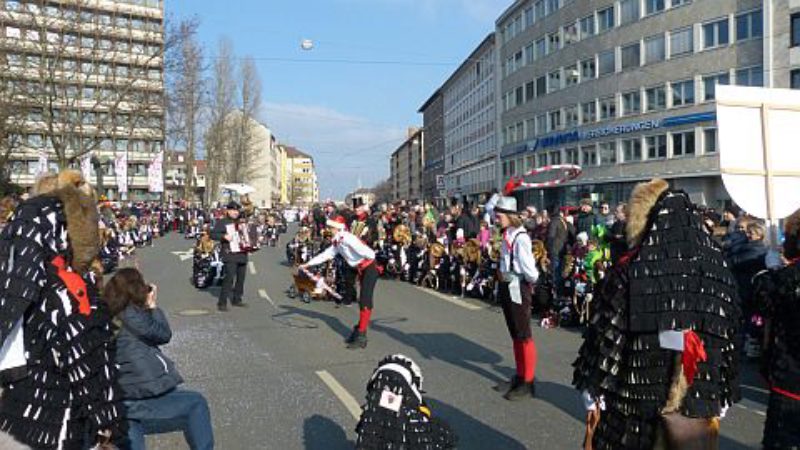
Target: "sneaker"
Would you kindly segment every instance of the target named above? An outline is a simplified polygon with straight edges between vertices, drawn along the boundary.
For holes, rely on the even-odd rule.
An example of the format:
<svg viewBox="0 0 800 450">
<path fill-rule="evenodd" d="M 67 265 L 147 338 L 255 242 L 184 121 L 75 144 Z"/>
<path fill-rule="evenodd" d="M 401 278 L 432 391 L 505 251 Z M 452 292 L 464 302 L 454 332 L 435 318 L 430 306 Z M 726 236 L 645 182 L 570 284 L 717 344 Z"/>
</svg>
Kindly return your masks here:
<svg viewBox="0 0 800 450">
<path fill-rule="evenodd" d="M 228 308 L 226 304 L 219 304 L 218 307 L 218 311 L 223 312 L 229 311 L 228 310 Z"/>
<path fill-rule="evenodd" d="M 527 398 L 533 398 L 535 395 L 535 386 L 533 382 L 528 383 L 524 382 L 519 382 L 515 384 L 517 385 L 512 385 L 508 392 L 503 396 L 507 400 L 512 401 L 516 401 L 521 400 Z"/>
<path fill-rule="evenodd" d="M 356 335 L 354 340 L 346 345 L 348 349 L 362 349 L 366 348 L 367 344 L 367 340 L 366 333 L 361 333 L 356 330 Z"/>
</svg>

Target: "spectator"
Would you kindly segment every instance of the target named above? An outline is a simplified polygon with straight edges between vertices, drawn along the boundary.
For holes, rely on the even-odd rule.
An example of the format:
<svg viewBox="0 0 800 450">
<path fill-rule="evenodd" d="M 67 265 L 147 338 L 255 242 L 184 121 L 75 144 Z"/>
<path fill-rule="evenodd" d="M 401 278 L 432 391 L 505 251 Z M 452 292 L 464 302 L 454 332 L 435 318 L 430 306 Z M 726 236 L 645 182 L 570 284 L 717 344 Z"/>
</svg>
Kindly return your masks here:
<svg viewBox="0 0 800 450">
<path fill-rule="evenodd" d="M 610 247 L 611 261 L 614 265 L 619 259 L 628 249 L 625 230 L 627 225 L 627 207 L 626 203 L 620 203 L 615 210 L 615 221 L 610 227 L 608 236 Z"/>
<path fill-rule="evenodd" d="M 598 219 L 593 213 L 593 209 L 591 200 L 587 198 L 581 199 L 579 210 L 575 224 L 576 233 L 585 232 L 588 236 L 592 236 L 592 228 L 598 223 Z"/>
<path fill-rule="evenodd" d="M 145 450 L 144 435 L 182 431 L 190 448 L 194 450 L 209 450 L 214 448 L 213 434 L 208 404 L 202 394 L 177 387 L 184 382 L 171 360 L 162 353 L 158 346 L 167 344 L 171 339 L 172 333 L 166 317 L 157 305 L 157 290 L 155 286 L 146 284 L 140 272 L 133 268 L 124 268 L 119 270 L 109 282 L 104 291 L 106 301 L 120 328 L 116 338 L 117 346 L 115 361 L 119 368 L 118 382 L 122 390 L 129 425 L 128 436 L 131 450 Z"/>
<path fill-rule="evenodd" d="M 561 263 L 569 242 L 571 241 L 575 231 L 571 224 L 569 224 L 565 216 L 566 211 L 562 209 L 549 225 L 546 242 L 548 254 L 550 258 L 553 275 L 553 281 L 557 290 L 561 285 Z"/>
<path fill-rule="evenodd" d="M 604 224 L 609 230 L 615 221 L 615 212 L 611 212 L 610 206 L 608 202 L 602 202 L 600 205 L 600 211 L 599 216 L 597 221 L 602 224 Z"/>
</svg>

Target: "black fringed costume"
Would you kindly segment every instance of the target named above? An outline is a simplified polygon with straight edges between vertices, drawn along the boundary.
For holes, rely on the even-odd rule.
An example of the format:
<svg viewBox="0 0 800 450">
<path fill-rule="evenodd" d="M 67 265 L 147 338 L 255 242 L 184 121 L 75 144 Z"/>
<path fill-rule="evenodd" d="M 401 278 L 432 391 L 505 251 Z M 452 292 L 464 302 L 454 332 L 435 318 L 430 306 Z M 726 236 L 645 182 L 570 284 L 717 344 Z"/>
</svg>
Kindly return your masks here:
<svg viewBox="0 0 800 450">
<path fill-rule="evenodd" d="M 7 432 L 19 441 L 36 449 L 85 449 L 84 439 L 89 438 L 92 445 L 99 430 L 110 430 L 115 436 L 124 436 L 120 416 L 123 412 L 117 390 L 112 386 L 117 375 L 110 349 L 112 334 L 106 304 L 100 300 L 91 272 L 84 275 L 89 304 L 79 302 L 68 290 L 51 261 L 59 255 L 69 260 L 74 250 L 71 244 L 80 238 L 68 235 L 64 202 L 59 197 L 46 195 L 32 198 L 19 206 L 13 220 L 0 235 L 0 341 L 3 345 L 2 360 L 2 394 L 0 398 L 0 430 Z M 98 234 L 96 228 L 85 232 Z"/>
<path fill-rule="evenodd" d="M 392 355 L 383 359 L 373 374 L 368 384 L 366 400 L 360 420 L 356 428 L 358 439 L 356 446 L 357 450 L 428 450 L 451 449 L 456 447 L 457 438 L 446 423 L 432 417 L 421 393 L 422 376 L 416 364 L 410 359 L 401 355 Z"/>
<path fill-rule="evenodd" d="M 703 342 L 709 360 L 699 363 L 697 373 L 680 406 L 684 416 L 709 418 L 719 416 L 722 406 L 731 404 L 739 399 L 737 357 L 734 344 L 740 313 L 735 281 L 717 245 L 703 228 L 702 221 L 685 193 L 667 191 L 665 182 L 663 186 L 651 193 L 652 200 L 645 201 L 641 224 L 641 241 L 633 243 L 635 248 L 613 269 L 595 297 L 595 310 L 576 361 L 573 384 L 596 398 L 603 397 L 606 405 L 594 436 L 594 449 L 652 449 L 660 412 L 667 402 L 674 371 L 675 352 L 660 348 L 659 332 L 669 330 L 694 330 Z"/>
<path fill-rule="evenodd" d="M 763 442 L 765 449 L 783 449 L 800 447 L 800 262 L 796 262 L 780 270 L 759 275 L 756 279 L 756 291 L 757 307 L 769 320 L 771 324 L 769 339 L 764 357 L 765 369 L 771 389 Z"/>
</svg>

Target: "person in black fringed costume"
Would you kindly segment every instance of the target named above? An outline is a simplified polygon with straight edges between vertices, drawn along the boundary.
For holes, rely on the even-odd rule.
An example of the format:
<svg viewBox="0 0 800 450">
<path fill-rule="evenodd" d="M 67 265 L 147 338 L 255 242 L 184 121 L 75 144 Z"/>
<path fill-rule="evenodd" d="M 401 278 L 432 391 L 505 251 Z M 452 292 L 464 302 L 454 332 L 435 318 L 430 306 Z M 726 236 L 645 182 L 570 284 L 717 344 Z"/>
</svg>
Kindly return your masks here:
<svg viewBox="0 0 800 450">
<path fill-rule="evenodd" d="M 423 397 L 422 385 L 423 379 L 420 369 L 413 360 L 403 355 L 397 354 L 382 358 L 367 385 L 367 394 L 361 417 L 356 427 L 357 439 L 356 450 L 379 450 L 394 449 L 417 450 L 443 450 L 456 448 L 457 437 L 446 423 L 433 416 Z"/>
<path fill-rule="evenodd" d="M 800 209 L 785 220 L 784 258 L 788 261 L 787 266 L 774 272 L 770 271 L 756 277 L 755 289 L 756 307 L 766 318 L 770 325 L 764 348 L 763 363 L 763 372 L 770 385 L 770 394 L 763 440 L 764 448 L 771 450 L 800 448 Z"/>
<path fill-rule="evenodd" d="M 117 369 L 113 363 L 111 322 L 106 303 L 100 300 L 93 273 L 89 269 L 99 249 L 98 215 L 93 191 L 77 171 L 66 171 L 39 180 L 35 189 L 36 195 L 19 205 L 12 220 L 0 235 L 0 360 L 2 391 L 0 398 L 0 429 L 22 443 L 36 449 L 87 449 L 102 440 L 125 435 L 120 392 L 116 383 Z"/>
<path fill-rule="evenodd" d="M 662 413 L 677 411 L 685 417 L 709 418 L 710 430 L 719 425 L 717 418 L 738 399 L 738 354 L 734 344 L 740 317 L 735 279 L 726 264 L 720 249 L 705 229 L 700 216 L 685 192 L 670 190 L 666 181 L 657 179 L 635 187 L 629 206 L 627 233 L 630 249 L 610 272 L 595 298 L 595 310 L 576 361 L 573 384 L 588 397 L 605 406 L 593 431 L 587 434 L 595 449 L 633 450 L 654 448 L 661 429 L 660 425 Z M 669 335 L 683 337 L 684 353 L 663 348 L 659 337 Z M 678 363 L 692 346 L 700 342 L 706 357 L 691 358 L 695 364 Z"/>
</svg>

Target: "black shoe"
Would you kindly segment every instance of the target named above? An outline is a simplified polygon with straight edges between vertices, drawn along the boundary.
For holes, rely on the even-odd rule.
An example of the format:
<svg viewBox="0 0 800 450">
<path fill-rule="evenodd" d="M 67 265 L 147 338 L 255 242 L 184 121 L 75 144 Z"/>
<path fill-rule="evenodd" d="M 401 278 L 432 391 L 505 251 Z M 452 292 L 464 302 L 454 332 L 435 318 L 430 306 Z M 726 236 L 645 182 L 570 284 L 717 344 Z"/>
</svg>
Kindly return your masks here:
<svg viewBox="0 0 800 450">
<path fill-rule="evenodd" d="M 514 386 L 518 385 L 521 381 L 518 375 L 514 375 L 510 380 L 505 380 L 498 383 L 497 385 L 493 386 L 493 390 L 497 392 L 508 392 L 508 390 Z"/>
<path fill-rule="evenodd" d="M 367 344 L 367 340 L 366 333 L 361 333 L 356 330 L 356 335 L 353 341 L 348 343 L 347 346 L 348 349 L 362 349 L 366 348 Z"/>
<path fill-rule="evenodd" d="M 228 308 L 226 304 L 219 304 L 218 307 L 218 311 L 223 312 L 229 311 L 228 310 Z"/>
<path fill-rule="evenodd" d="M 512 401 L 516 401 L 521 400 L 527 398 L 533 398 L 535 395 L 535 386 L 533 382 L 529 383 L 524 382 L 520 382 L 514 385 L 509 390 L 503 397 L 507 400 Z"/>
<path fill-rule="evenodd" d="M 350 334 L 345 340 L 345 344 L 350 344 L 355 341 L 359 333 L 357 325 L 353 327 L 353 329 Z"/>
<path fill-rule="evenodd" d="M 237 307 L 244 308 L 248 306 L 248 304 L 241 301 L 239 302 L 237 302 L 233 303 L 232 301 L 232 306 Z"/>
</svg>

